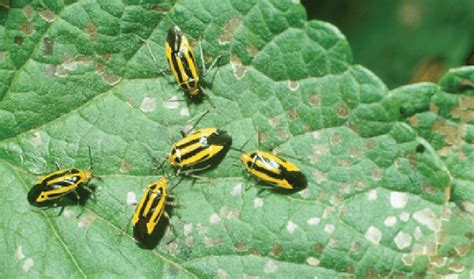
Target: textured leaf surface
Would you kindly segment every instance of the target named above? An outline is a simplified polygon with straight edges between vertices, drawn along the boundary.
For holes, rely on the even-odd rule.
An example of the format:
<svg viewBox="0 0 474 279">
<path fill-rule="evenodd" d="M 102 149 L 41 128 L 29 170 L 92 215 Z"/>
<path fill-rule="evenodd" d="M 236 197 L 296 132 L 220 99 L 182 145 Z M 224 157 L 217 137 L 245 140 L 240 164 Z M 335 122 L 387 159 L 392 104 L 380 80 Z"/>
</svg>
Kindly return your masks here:
<svg viewBox="0 0 474 279">
<path fill-rule="evenodd" d="M 0 166 L 3 207 L 0 247 L 6 256 L 1 258 L 2 271 L 9 275 L 39 277 L 126 276 L 164 277 L 253 276 L 288 277 L 297 272 L 305 277 L 366 276 L 414 275 L 459 273 L 468 278 L 473 262 L 472 241 L 473 179 L 472 127 L 474 68 L 452 70 L 437 84 L 418 84 L 389 91 L 382 81 L 364 67 L 352 64 L 350 47 L 341 33 L 332 25 L 318 21 L 307 21 L 304 8 L 293 1 L 188 1 L 172 3 L 134 5 L 117 1 L 104 3 L 93 1 L 61 4 L 53 2 L 16 3 L 0 10 Z M 179 205 L 171 213 L 172 228 L 151 252 L 135 245 L 128 223 L 134 207 L 127 205 L 127 197 L 134 194 L 139 198 L 147 184 L 157 179 L 153 158 L 163 159 L 187 121 L 208 107 L 207 103 L 196 105 L 170 101 L 183 98 L 180 89 L 157 73 L 157 68 L 166 66 L 163 45 L 168 27 L 178 24 L 195 44 L 202 34 L 206 61 L 223 54 L 218 69 L 206 77 L 207 91 L 216 107 L 199 123 L 199 127 L 218 127 L 232 134 L 235 147 L 239 147 L 249 138 L 253 139 L 245 148 L 256 148 L 258 135 L 261 148 L 296 157 L 309 181 L 308 189 L 287 196 L 266 191 L 260 194 L 256 182 L 244 174 L 238 160 L 239 152 L 231 151 L 219 167 L 205 174 L 210 180 L 183 180 L 174 192 Z M 58 217 L 59 209 L 34 208 L 27 203 L 26 194 L 39 173 L 54 171 L 56 162 L 63 166 L 88 167 L 88 145 L 92 148 L 95 174 L 101 177 L 96 199 L 90 199 L 84 207 L 70 206 Z M 157 58 L 155 64 L 143 38 Z"/>
</svg>

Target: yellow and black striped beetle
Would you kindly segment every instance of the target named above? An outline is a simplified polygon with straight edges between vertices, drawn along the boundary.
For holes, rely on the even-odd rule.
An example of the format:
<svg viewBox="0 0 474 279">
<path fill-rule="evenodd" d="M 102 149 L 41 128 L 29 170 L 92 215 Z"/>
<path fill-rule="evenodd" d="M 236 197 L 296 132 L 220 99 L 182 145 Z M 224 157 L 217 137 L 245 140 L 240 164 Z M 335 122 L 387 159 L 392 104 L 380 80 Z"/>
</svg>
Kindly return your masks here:
<svg viewBox="0 0 474 279">
<path fill-rule="evenodd" d="M 240 159 L 244 166 L 247 172 L 256 178 L 266 183 L 278 187 L 275 188 L 289 192 L 294 192 L 299 191 L 307 187 L 307 179 L 306 177 L 299 167 L 285 159 L 269 152 L 262 151 L 258 149 L 250 152 L 243 152 Z"/>
<path fill-rule="evenodd" d="M 187 38 L 178 26 L 174 26 L 169 29 L 166 42 L 165 43 L 165 53 L 171 71 L 177 82 L 185 92 L 186 96 L 192 101 L 197 103 L 201 102 L 204 96 L 201 85 L 201 77 L 206 75 L 205 64 L 203 60 L 202 48 L 201 46 L 202 75 L 199 74 L 198 68 L 193 50 Z M 209 69 L 213 68 L 219 57 L 213 62 Z"/>
<path fill-rule="evenodd" d="M 59 169 L 38 179 L 28 193 L 27 198 L 30 204 L 40 207 L 45 206 L 49 206 L 57 204 L 62 198 L 70 194 L 74 194 L 76 197 L 78 202 L 81 202 L 82 195 L 77 194 L 81 187 L 91 193 L 93 189 L 86 184 L 94 177 L 92 173 L 92 162 L 90 148 L 89 149 L 90 166 L 89 170 L 83 170 L 76 168 Z"/>
<path fill-rule="evenodd" d="M 216 128 L 204 128 L 184 137 L 173 145 L 172 150 L 167 159 L 169 164 L 185 174 L 189 174 L 205 170 L 217 166 L 228 151 L 232 143 L 232 138 L 227 132 Z"/>
<path fill-rule="evenodd" d="M 160 178 L 156 183 L 149 184 L 146 188 L 145 192 L 138 204 L 135 210 L 132 220 L 134 238 L 141 243 L 146 244 L 151 240 L 150 238 L 154 233 L 160 220 L 163 215 L 167 216 L 165 212 L 165 207 L 169 196 L 167 190 L 167 186 L 170 178 L 166 175 Z"/>
</svg>

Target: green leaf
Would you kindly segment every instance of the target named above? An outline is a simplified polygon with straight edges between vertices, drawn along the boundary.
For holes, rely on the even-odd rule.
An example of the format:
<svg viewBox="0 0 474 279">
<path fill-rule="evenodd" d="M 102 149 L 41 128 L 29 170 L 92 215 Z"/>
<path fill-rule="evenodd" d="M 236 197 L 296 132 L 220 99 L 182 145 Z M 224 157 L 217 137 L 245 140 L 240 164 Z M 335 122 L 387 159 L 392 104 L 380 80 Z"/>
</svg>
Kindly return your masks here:
<svg viewBox="0 0 474 279">
<path fill-rule="evenodd" d="M 92 1 L 14 3 L 0 10 L 0 180 L 3 213 L 0 230 L 3 236 L 1 265 L 5 274 L 26 277 L 132 276 L 138 274 L 145 277 L 289 277 L 297 272 L 304 277 L 377 276 L 449 274 L 456 273 L 469 278 L 473 260 L 472 244 L 473 184 L 473 99 L 474 67 L 455 69 L 447 73 L 438 84 L 416 84 L 389 91 L 382 81 L 364 67 L 352 64 L 351 50 L 343 35 L 332 25 L 318 21 L 307 21 L 304 8 L 295 1 L 208 1 L 186 0 L 159 4 Z M 261 149 L 279 152 L 299 165 L 310 181 L 307 190 L 288 195 L 265 191 L 259 195 L 259 185 L 239 167 L 239 152 L 232 150 L 217 168 L 203 174 L 207 179 L 184 179 L 173 192 L 179 206 L 170 211 L 172 227 L 153 250 L 142 249 L 134 242 L 129 224 L 134 208 L 127 205 L 127 199 L 134 194 L 140 198 L 146 185 L 158 179 L 154 159 L 163 160 L 189 120 L 210 106 L 206 101 L 200 105 L 171 101 L 184 98 L 182 90 L 157 73 L 157 68 L 167 68 L 163 45 L 167 31 L 174 24 L 179 25 L 198 49 L 197 39 L 202 35 L 206 60 L 222 55 L 217 68 L 206 77 L 206 91 L 215 106 L 197 127 L 217 127 L 230 133 L 237 148 L 249 139 L 246 149 L 256 148 L 258 135 Z M 40 173 L 55 171 L 55 161 L 63 167 L 89 168 L 88 146 L 92 149 L 94 171 L 103 181 L 95 180 L 98 192 L 83 207 L 71 205 L 58 217 L 59 208 L 36 208 L 28 204 L 25 196 Z M 150 51 L 142 39 L 146 41 L 157 61 L 153 60 Z"/>
</svg>

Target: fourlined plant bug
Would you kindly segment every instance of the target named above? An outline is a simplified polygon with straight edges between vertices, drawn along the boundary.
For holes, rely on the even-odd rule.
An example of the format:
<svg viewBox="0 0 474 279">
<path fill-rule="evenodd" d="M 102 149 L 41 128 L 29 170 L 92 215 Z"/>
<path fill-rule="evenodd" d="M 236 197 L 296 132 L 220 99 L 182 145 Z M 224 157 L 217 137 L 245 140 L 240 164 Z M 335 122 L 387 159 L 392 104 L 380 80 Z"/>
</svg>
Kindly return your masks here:
<svg viewBox="0 0 474 279">
<path fill-rule="evenodd" d="M 59 205 L 62 199 L 67 196 L 74 195 L 78 203 L 85 201 L 89 195 L 93 192 L 94 188 L 87 184 L 94 177 L 92 173 L 92 160 L 90 148 L 89 149 L 90 168 L 87 170 L 83 170 L 76 168 L 60 169 L 58 165 L 58 170 L 42 177 L 38 179 L 28 193 L 27 198 L 30 204 L 40 207 L 46 206 Z M 86 190 L 85 192 L 80 190 Z"/>
<path fill-rule="evenodd" d="M 267 183 L 289 191 L 299 191 L 307 187 L 307 181 L 306 177 L 300 169 L 295 165 L 287 160 L 268 152 L 258 150 L 250 152 L 244 152 L 241 156 L 241 160 L 244 165 L 246 170 L 252 175 L 258 179 Z"/>
<path fill-rule="evenodd" d="M 166 42 L 165 43 L 165 53 L 171 71 L 177 82 L 185 92 L 186 96 L 192 101 L 198 103 L 202 102 L 204 95 L 201 83 L 201 77 L 205 77 L 206 73 L 205 65 L 201 43 L 200 43 L 201 60 L 202 68 L 201 75 L 199 74 L 197 65 L 193 50 L 187 38 L 178 26 L 174 26 L 169 29 Z M 209 69 L 212 69 L 215 64 L 220 57 L 220 56 L 214 60 Z"/>
<path fill-rule="evenodd" d="M 273 190 L 281 190 L 284 192 L 296 192 L 302 190 L 307 187 L 307 179 L 306 177 L 299 167 L 280 156 L 264 151 L 257 149 L 250 152 L 244 152 L 243 149 L 249 140 L 247 140 L 240 149 L 234 149 L 241 152 L 240 160 L 243 163 L 245 170 L 258 180 L 270 185 L 275 186 L 277 188 L 272 187 Z"/>
<path fill-rule="evenodd" d="M 149 184 L 146 188 L 145 192 L 138 204 L 135 210 L 132 220 L 134 238 L 141 243 L 150 246 L 157 246 L 150 243 L 154 243 L 157 239 L 153 237 L 157 231 L 157 227 L 163 215 L 169 219 L 165 211 L 165 207 L 170 196 L 167 191 L 167 186 L 170 178 L 166 175 L 160 178 L 156 183 Z"/>
<path fill-rule="evenodd" d="M 178 172 L 184 172 L 185 175 L 206 170 L 217 166 L 225 156 L 229 149 L 232 143 L 232 138 L 227 132 L 216 128 L 205 128 L 196 131 L 193 133 L 185 137 L 173 145 L 172 150 L 168 157 L 168 163 L 173 167 L 178 168 Z"/>
</svg>

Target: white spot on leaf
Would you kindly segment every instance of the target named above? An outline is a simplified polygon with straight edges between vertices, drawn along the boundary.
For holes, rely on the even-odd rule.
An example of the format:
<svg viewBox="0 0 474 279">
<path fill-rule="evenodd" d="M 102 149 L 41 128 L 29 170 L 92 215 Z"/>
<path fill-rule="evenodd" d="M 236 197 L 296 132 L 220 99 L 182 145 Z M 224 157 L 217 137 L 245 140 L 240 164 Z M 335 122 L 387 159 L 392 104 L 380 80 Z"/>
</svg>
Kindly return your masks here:
<svg viewBox="0 0 474 279">
<path fill-rule="evenodd" d="M 290 220 L 289 220 L 287 224 L 287 228 L 286 226 L 288 232 L 291 234 L 296 230 L 298 226 Z"/>
<path fill-rule="evenodd" d="M 324 230 L 326 233 L 331 234 L 334 232 L 335 228 L 336 227 L 332 224 L 327 224 L 326 226 L 325 224 Z"/>
<path fill-rule="evenodd" d="M 264 268 L 264 272 L 267 273 L 272 273 L 276 271 L 277 271 L 278 267 L 276 263 L 274 261 L 270 260 L 268 260 L 265 264 Z"/>
<path fill-rule="evenodd" d="M 126 201 L 127 205 L 133 205 L 137 204 L 136 195 L 135 193 L 130 191 L 131 192 L 127 192 L 127 196 Z"/>
<path fill-rule="evenodd" d="M 154 98 L 145 97 L 142 102 L 140 108 L 141 111 L 144 112 L 151 112 L 155 110 L 156 106 L 156 99 Z"/>
<path fill-rule="evenodd" d="M 395 243 L 400 250 L 410 246 L 411 245 L 412 237 L 411 235 L 401 231 L 395 236 L 394 241 Z"/>
<path fill-rule="evenodd" d="M 190 115 L 189 109 L 187 107 L 183 107 L 180 111 L 180 115 L 184 117 L 189 117 Z"/>
<path fill-rule="evenodd" d="M 225 279 L 229 278 L 229 274 L 223 269 L 219 268 L 217 271 L 217 277 L 220 279 Z"/>
<path fill-rule="evenodd" d="M 69 209 L 65 209 L 62 215 L 67 218 L 72 218 L 76 217 L 76 213 L 73 211 Z"/>
<path fill-rule="evenodd" d="M 438 231 L 440 229 L 441 223 L 440 225 L 440 220 L 437 220 L 435 215 L 433 211 L 431 209 L 427 208 L 422 210 L 421 210 L 413 214 L 414 219 L 420 223 L 426 226 L 430 229 L 434 231 Z"/>
<path fill-rule="evenodd" d="M 291 91 L 295 91 L 299 89 L 299 82 L 297 81 L 292 80 L 288 80 L 288 86 Z"/>
<path fill-rule="evenodd" d="M 408 201 L 408 196 L 406 193 L 400 192 L 391 192 L 390 195 L 390 202 L 392 207 L 395 208 L 404 208 L 406 205 Z"/>
<path fill-rule="evenodd" d="M 423 235 L 422 231 L 421 231 L 420 227 L 416 227 L 413 234 L 416 240 L 419 240 Z"/>
<path fill-rule="evenodd" d="M 320 218 L 316 217 L 311 217 L 313 218 L 309 218 L 307 221 L 307 224 L 310 225 L 316 225 L 320 223 Z"/>
<path fill-rule="evenodd" d="M 254 208 L 258 208 L 262 207 L 264 203 L 262 198 L 258 198 L 258 197 L 254 199 L 253 204 Z"/>
<path fill-rule="evenodd" d="M 193 228 L 193 224 L 189 223 L 190 224 L 185 224 L 184 227 L 184 235 L 188 235 L 192 232 Z"/>
<path fill-rule="evenodd" d="M 23 259 L 24 257 L 25 259 L 25 256 L 22 251 L 22 247 L 21 245 L 17 247 L 15 255 L 16 259 L 17 261 L 18 259 L 18 261 Z"/>
<path fill-rule="evenodd" d="M 412 254 L 403 254 L 402 256 L 402 260 L 406 267 L 407 266 L 412 266 L 415 260 L 415 256 Z"/>
<path fill-rule="evenodd" d="M 402 212 L 399 216 L 400 220 L 404 222 L 406 222 L 410 219 L 410 215 L 409 213 L 404 211 L 405 212 Z"/>
<path fill-rule="evenodd" d="M 394 216 L 388 216 L 384 221 L 384 225 L 388 227 L 392 227 L 396 224 L 397 220 L 398 219 Z"/>
<path fill-rule="evenodd" d="M 215 224 L 219 223 L 221 219 L 218 214 L 214 213 L 210 216 L 210 220 L 209 218 L 211 224 Z"/>
<path fill-rule="evenodd" d="M 367 194 L 367 200 L 372 201 L 377 199 L 378 195 L 377 189 L 372 189 L 374 190 L 370 190 Z"/>
<path fill-rule="evenodd" d="M 22 266 L 22 270 L 25 272 L 27 272 L 34 266 L 34 262 L 32 258 L 27 258 L 24 262 Z"/>
<path fill-rule="evenodd" d="M 243 187 L 242 188 L 243 184 L 241 183 L 239 183 L 235 185 L 230 193 L 231 196 L 239 196 L 241 194 Z"/>
<path fill-rule="evenodd" d="M 177 96 L 172 96 L 168 101 L 164 102 L 163 103 L 163 107 L 169 109 L 175 109 L 179 107 L 179 100 Z"/>
<path fill-rule="evenodd" d="M 79 228 L 87 228 L 98 218 L 92 215 L 86 215 L 82 217 L 81 217 L 77 223 L 77 224 Z"/>
<path fill-rule="evenodd" d="M 373 226 L 370 226 L 366 232 L 365 234 L 365 238 L 370 241 L 374 244 L 379 244 L 382 237 L 382 234 L 380 230 Z"/>
<path fill-rule="evenodd" d="M 314 257 L 308 257 L 306 260 L 306 262 L 308 265 L 315 266 L 319 265 L 319 261 L 320 263 L 319 259 L 318 259 Z"/>
<path fill-rule="evenodd" d="M 30 140 L 31 145 L 35 147 L 39 146 L 42 142 L 41 136 L 39 132 L 38 131 L 34 131 L 33 133 L 33 137 Z"/>
</svg>

